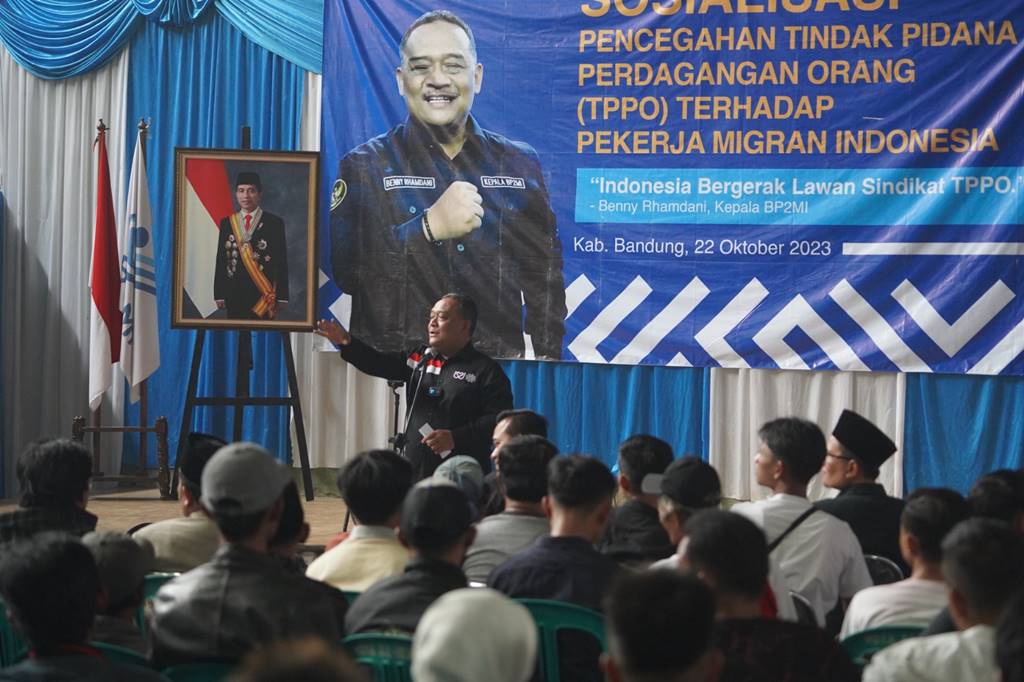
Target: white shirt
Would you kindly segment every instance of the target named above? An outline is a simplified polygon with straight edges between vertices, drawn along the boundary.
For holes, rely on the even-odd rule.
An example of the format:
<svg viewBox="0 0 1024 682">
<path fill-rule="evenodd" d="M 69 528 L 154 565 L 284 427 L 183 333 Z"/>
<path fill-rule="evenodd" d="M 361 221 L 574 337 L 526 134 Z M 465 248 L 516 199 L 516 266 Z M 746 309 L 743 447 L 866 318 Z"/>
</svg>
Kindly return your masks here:
<svg viewBox="0 0 1024 682">
<path fill-rule="evenodd" d="M 381 526 L 357 525 L 346 539 L 311 562 L 307 569 L 306 576 L 324 582 L 344 591 L 361 592 L 380 580 L 401 573 L 409 559 L 409 552 L 398 540 L 393 529 Z"/>
<path fill-rule="evenodd" d="M 783 578 L 789 589 L 799 593 L 809 601 L 820 626 L 824 625 L 826 615 L 835 605 L 840 598 L 847 598 L 872 584 L 859 542 L 848 524 L 827 513 L 817 511 L 807 518 L 783 540 L 771 555 L 781 567 Z M 731 510 L 747 517 L 763 529 L 769 543 L 782 534 L 786 528 L 812 505 L 805 497 L 779 493 L 765 500 L 735 504 Z"/>
<path fill-rule="evenodd" d="M 977 625 L 966 630 L 903 640 L 875 654 L 864 671 L 863 682 L 998 682 L 1001 676 L 995 661 L 995 632 L 993 626 Z"/>
<path fill-rule="evenodd" d="M 846 612 L 839 639 L 861 631 L 886 625 L 926 627 L 932 619 L 947 603 L 946 585 L 941 581 L 910 578 L 895 583 L 871 587 L 858 592 L 853 598 Z"/>
</svg>

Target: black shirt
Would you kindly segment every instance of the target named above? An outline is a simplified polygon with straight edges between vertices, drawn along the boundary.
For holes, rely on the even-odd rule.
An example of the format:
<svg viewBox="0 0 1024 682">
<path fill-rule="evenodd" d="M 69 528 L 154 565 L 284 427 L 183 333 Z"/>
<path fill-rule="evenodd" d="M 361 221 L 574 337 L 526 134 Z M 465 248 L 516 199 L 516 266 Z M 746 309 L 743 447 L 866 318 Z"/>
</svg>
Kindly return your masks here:
<svg viewBox="0 0 1024 682">
<path fill-rule="evenodd" d="M 466 578 L 460 567 L 442 561 L 420 556 L 410 560 L 402 574 L 389 577 L 373 585 L 359 596 L 352 604 L 345 619 L 345 629 L 347 634 L 371 631 L 399 631 L 412 634 L 426 609 L 440 596 L 451 590 L 467 587 Z"/>
<path fill-rule="evenodd" d="M 445 358 L 438 356 L 424 357 L 427 347 L 422 345 L 409 353 L 381 353 L 353 336 L 349 345 L 340 347 L 341 356 L 360 370 L 370 375 L 406 382 L 407 409 L 411 408 L 411 417 L 407 421 L 405 453 L 412 465 L 417 480 L 432 474 L 443 459 L 422 442 L 421 429 L 428 423 L 432 430 L 447 429 L 452 431 L 454 442 L 453 455 L 468 455 L 477 460 L 485 472 L 490 469 L 491 438 L 497 414 L 513 407 L 511 385 L 501 366 L 469 344 L 453 356 Z"/>
<path fill-rule="evenodd" d="M 627 564 L 641 562 L 648 563 L 669 557 L 676 551 L 659 520 L 657 509 L 636 499 L 630 499 L 621 506 L 614 510 L 601 545 L 601 551 L 618 562 Z"/>
<path fill-rule="evenodd" d="M 853 682 L 860 679 L 860 673 L 843 648 L 822 630 L 810 625 L 767 619 L 733 619 L 716 622 L 714 635 L 716 644 L 726 659 L 719 682 Z"/>
<path fill-rule="evenodd" d="M 898 540 L 901 515 L 905 502 L 901 499 L 888 496 L 882 486 L 876 483 L 863 483 L 850 486 L 842 490 L 837 497 L 816 502 L 815 506 L 848 523 L 858 539 L 865 554 L 875 554 L 891 559 L 899 565 L 905 576 L 909 575 L 909 568 L 902 559 Z"/>
</svg>

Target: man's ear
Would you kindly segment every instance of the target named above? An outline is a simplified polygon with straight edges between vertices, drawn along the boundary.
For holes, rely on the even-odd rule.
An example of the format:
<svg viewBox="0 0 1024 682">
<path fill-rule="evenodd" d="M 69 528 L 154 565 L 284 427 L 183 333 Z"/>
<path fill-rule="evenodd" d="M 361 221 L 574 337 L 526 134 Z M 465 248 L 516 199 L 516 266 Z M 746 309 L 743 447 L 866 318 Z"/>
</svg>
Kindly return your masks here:
<svg viewBox="0 0 1024 682">
<path fill-rule="evenodd" d="M 397 66 L 395 70 L 396 81 L 398 89 L 400 95 L 404 97 L 404 87 L 402 77 L 403 74 L 401 66 Z"/>
<path fill-rule="evenodd" d="M 552 507 L 549 495 L 545 495 L 541 500 L 541 504 L 544 515 L 550 520 L 552 517 Z"/>
<path fill-rule="evenodd" d="M 483 72 L 483 66 L 481 63 L 477 62 L 474 72 L 474 90 L 475 94 L 479 94 L 482 88 Z"/>
<path fill-rule="evenodd" d="M 402 546 L 408 549 L 412 549 L 407 539 L 402 531 L 400 527 L 396 527 L 395 532 L 398 540 Z"/>
<path fill-rule="evenodd" d="M 963 594 L 954 588 L 947 586 L 947 591 L 950 615 L 958 630 L 963 630 L 971 625 L 970 618 L 970 611 L 967 600 Z"/>
<path fill-rule="evenodd" d="M 618 475 L 618 484 L 621 490 L 626 493 L 632 493 L 629 480 L 621 471 Z"/>
</svg>

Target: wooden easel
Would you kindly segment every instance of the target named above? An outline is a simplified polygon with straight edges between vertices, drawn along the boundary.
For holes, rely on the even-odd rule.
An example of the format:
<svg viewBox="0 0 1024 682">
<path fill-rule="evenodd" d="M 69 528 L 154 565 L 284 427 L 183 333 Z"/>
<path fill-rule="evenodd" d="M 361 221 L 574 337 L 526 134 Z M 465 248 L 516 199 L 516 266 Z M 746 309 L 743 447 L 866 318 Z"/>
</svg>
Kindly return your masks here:
<svg viewBox="0 0 1024 682">
<path fill-rule="evenodd" d="M 290 396 L 258 397 L 250 395 L 249 374 L 253 368 L 252 353 L 252 331 L 239 329 L 238 336 L 235 395 L 222 397 L 197 396 L 199 371 L 206 330 L 198 329 L 196 334 L 185 404 L 181 421 L 177 453 L 179 457 L 183 452 L 189 431 L 194 409 L 199 406 L 234 407 L 233 428 L 233 441 L 241 441 L 244 406 L 290 406 L 294 416 L 305 499 L 312 502 L 314 495 L 302 410 L 289 332 L 279 332 L 285 357 Z M 242 149 L 251 150 L 251 129 L 246 125 L 242 130 Z M 177 487 L 177 467 L 175 467 L 173 489 Z"/>
</svg>

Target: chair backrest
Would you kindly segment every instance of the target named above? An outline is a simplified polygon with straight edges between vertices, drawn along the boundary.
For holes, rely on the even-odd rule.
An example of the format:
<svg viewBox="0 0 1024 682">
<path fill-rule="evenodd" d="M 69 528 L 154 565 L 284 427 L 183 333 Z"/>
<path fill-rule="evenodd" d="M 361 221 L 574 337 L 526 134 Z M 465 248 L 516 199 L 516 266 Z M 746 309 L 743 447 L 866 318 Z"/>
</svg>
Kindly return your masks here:
<svg viewBox="0 0 1024 682">
<path fill-rule="evenodd" d="M 109 660 L 121 663 L 126 663 L 146 667 L 150 667 L 150 663 L 145 656 L 133 650 L 123 647 L 103 642 L 91 641 L 90 645 L 101 652 Z"/>
<path fill-rule="evenodd" d="M 891 645 L 904 639 L 920 635 L 923 629 L 919 627 L 897 626 L 883 626 L 858 632 L 842 640 L 841 644 L 848 653 L 852 661 L 859 666 L 865 666 L 872 656 L 879 651 Z"/>
<path fill-rule="evenodd" d="M 812 606 L 808 599 L 797 592 L 790 590 L 789 594 L 793 602 L 796 611 L 798 622 L 809 625 L 818 626 L 817 618 Z"/>
<path fill-rule="evenodd" d="M 159 589 L 167 582 L 180 575 L 180 573 L 170 572 L 155 572 L 146 575 L 144 581 L 144 597 L 143 602 L 139 607 L 136 614 L 136 624 L 144 638 L 148 635 L 147 627 L 147 610 Z"/>
<path fill-rule="evenodd" d="M 870 554 L 865 554 L 864 557 L 870 575 L 874 585 L 890 584 L 904 579 L 905 577 L 901 569 L 897 563 L 886 557 Z"/>
<path fill-rule="evenodd" d="M 343 643 L 353 656 L 357 662 L 371 671 L 374 682 L 411 682 L 411 662 L 412 636 L 378 633 L 359 633 L 344 638 Z"/>
<path fill-rule="evenodd" d="M 360 596 L 361 592 L 351 591 L 347 590 L 343 590 L 342 592 L 345 598 L 349 605 L 350 605 Z"/>
<path fill-rule="evenodd" d="M 7 616 L 6 605 L 0 600 L 0 668 L 14 664 L 26 656 L 28 651 L 28 645 L 14 630 Z"/>
<path fill-rule="evenodd" d="M 607 650 L 603 618 L 598 612 L 568 603 L 536 599 L 515 599 L 529 610 L 538 628 L 540 645 L 540 666 L 543 679 L 547 682 L 560 682 L 558 641 L 557 634 L 559 630 L 578 630 L 588 633 L 598 641 L 602 652 Z"/>
<path fill-rule="evenodd" d="M 161 674 L 173 682 L 223 682 L 234 669 L 232 664 L 217 662 L 198 662 L 174 665 L 160 670 Z"/>
</svg>

